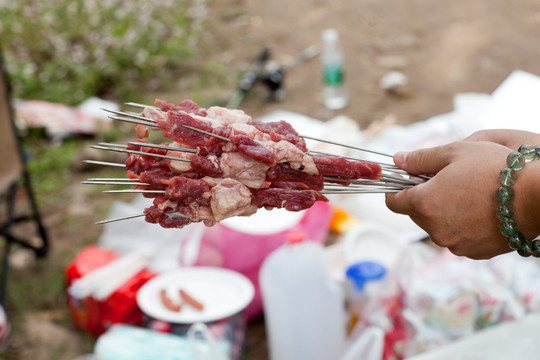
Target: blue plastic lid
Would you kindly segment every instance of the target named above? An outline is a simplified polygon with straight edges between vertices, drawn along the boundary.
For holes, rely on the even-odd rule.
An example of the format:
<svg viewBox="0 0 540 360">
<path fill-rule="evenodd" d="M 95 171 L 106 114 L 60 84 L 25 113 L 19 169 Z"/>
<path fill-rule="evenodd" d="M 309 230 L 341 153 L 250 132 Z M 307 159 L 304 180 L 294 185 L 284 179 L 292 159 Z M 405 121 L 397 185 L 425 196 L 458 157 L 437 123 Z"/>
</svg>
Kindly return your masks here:
<svg viewBox="0 0 540 360">
<path fill-rule="evenodd" d="M 379 263 L 370 261 L 363 261 L 351 265 L 347 268 L 346 272 L 346 276 L 354 285 L 357 291 L 363 291 L 365 286 L 368 282 L 382 279 L 386 274 L 386 268 Z"/>
</svg>

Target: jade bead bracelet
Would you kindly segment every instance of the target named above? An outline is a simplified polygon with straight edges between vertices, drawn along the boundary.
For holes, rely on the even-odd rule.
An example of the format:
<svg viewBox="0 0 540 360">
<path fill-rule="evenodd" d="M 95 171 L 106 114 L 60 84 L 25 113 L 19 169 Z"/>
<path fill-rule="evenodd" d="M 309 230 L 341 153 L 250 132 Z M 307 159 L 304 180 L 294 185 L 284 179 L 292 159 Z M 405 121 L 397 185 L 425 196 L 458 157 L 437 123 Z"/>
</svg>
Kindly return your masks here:
<svg viewBox="0 0 540 360">
<path fill-rule="evenodd" d="M 540 257 L 540 239 L 528 240 L 525 237 L 518 229 L 517 223 L 513 220 L 514 210 L 511 204 L 514 194 L 512 186 L 517 180 L 517 172 L 524 168 L 525 164 L 530 161 L 536 160 L 540 160 L 540 145 L 534 147 L 526 144 L 520 146 L 517 152 L 511 152 L 506 159 L 506 165 L 508 166 L 501 170 L 499 176 L 502 186 L 498 188 L 496 197 L 500 204 L 496 210 L 497 218 L 501 221 L 500 228 L 501 234 L 507 238 L 508 245 L 512 250 L 516 250 L 518 254 L 524 257 L 532 256 L 536 257 Z"/>
</svg>

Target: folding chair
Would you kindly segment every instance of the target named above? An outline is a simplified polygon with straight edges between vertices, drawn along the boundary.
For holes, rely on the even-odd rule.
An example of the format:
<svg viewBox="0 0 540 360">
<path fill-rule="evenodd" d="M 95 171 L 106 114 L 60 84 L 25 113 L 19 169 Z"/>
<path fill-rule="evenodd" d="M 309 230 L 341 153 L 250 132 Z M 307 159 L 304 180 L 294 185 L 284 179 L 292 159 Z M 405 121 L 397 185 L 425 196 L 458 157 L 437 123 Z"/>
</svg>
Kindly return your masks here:
<svg viewBox="0 0 540 360">
<path fill-rule="evenodd" d="M 2 274 L 0 281 L 0 305 L 5 305 L 9 272 L 9 259 L 11 247 L 15 244 L 32 250 L 37 258 L 45 256 L 48 250 L 48 242 L 45 228 L 42 223 L 33 192 L 20 138 L 14 120 L 14 114 L 10 96 L 10 88 L 3 56 L 0 48 L 0 206 L 2 206 L 0 213 L 0 238 L 5 238 L 5 248 L 3 257 Z M 15 233 L 17 224 L 32 222 L 35 230 L 39 237 L 37 242 L 20 236 Z M 21 213 L 16 207 L 21 201 L 25 201 L 27 205 Z M 20 196 L 24 190 L 27 196 Z"/>
</svg>

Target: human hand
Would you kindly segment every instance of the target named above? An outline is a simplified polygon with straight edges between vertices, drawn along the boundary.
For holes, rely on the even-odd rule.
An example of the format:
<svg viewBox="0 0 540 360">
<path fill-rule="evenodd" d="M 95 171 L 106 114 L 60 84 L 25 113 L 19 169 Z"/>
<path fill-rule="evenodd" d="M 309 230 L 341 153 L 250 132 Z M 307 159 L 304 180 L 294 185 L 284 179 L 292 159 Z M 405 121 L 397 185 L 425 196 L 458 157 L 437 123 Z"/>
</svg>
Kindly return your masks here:
<svg viewBox="0 0 540 360">
<path fill-rule="evenodd" d="M 413 174 L 432 174 L 432 178 L 424 183 L 398 193 L 386 195 L 386 204 L 390 210 L 407 215 L 430 235 L 431 239 L 440 246 L 446 247 L 455 254 L 477 259 L 488 258 L 511 251 L 504 236 L 499 232 L 499 221 L 496 216 L 497 201 L 495 195 L 499 185 L 498 174 L 505 165 L 505 159 L 512 149 L 492 142 L 474 140 L 457 142 L 434 148 L 395 154 L 394 161 L 397 166 Z"/>
<path fill-rule="evenodd" d="M 516 152 L 521 144 L 540 145 L 540 134 L 525 131 L 502 129 L 495 129 L 493 130 L 483 130 L 476 132 L 463 140 L 468 141 L 487 141 L 496 143 L 508 147 Z"/>
</svg>

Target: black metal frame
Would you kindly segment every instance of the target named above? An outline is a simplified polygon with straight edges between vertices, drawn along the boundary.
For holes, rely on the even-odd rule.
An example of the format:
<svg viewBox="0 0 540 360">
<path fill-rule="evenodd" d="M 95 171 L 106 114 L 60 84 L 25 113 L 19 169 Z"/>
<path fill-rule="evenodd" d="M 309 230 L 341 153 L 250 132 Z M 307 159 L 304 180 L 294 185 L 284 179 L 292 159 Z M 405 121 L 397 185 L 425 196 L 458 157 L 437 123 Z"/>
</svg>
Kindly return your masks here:
<svg viewBox="0 0 540 360">
<path fill-rule="evenodd" d="M 36 257 L 43 257 L 48 253 L 49 245 L 47 233 L 40 216 L 25 159 L 24 151 L 19 133 L 14 120 L 14 113 L 11 98 L 11 89 L 8 74 L 5 65 L 3 54 L 0 48 L 0 66 L 2 73 L 3 82 L 0 86 L 5 86 L 5 99 L 0 99 L 0 104 L 3 102 L 8 108 L 9 116 L 13 131 L 13 135 L 16 139 L 17 151 L 22 163 L 22 170 L 18 177 L 7 189 L 4 193 L 0 194 L 0 202 L 5 204 L 7 218 L 4 223 L 0 223 L 0 237 L 5 239 L 5 248 L 3 257 L 2 274 L 0 281 L 0 305 L 4 305 L 6 300 L 9 275 L 9 258 L 12 245 L 15 244 L 33 251 Z M 27 239 L 15 235 L 12 231 L 14 226 L 20 223 L 29 221 L 34 222 L 38 234 L 41 240 L 41 244 L 37 245 L 33 244 Z M 21 189 L 25 190 L 30 209 L 28 214 L 20 215 L 15 215 L 15 208 L 17 201 L 17 193 Z"/>
</svg>

